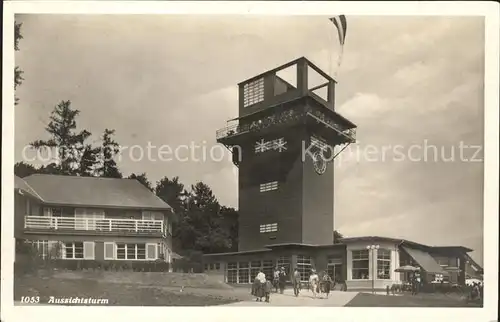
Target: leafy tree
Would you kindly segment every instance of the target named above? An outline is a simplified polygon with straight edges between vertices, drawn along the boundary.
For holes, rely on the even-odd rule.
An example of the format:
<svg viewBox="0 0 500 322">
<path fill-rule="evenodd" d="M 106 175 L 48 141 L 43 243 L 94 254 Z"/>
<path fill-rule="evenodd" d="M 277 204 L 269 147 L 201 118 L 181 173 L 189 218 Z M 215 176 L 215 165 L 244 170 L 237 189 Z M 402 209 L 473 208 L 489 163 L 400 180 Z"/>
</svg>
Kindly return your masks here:
<svg viewBox="0 0 500 322">
<path fill-rule="evenodd" d="M 47 174 L 56 175 L 61 174 L 60 167 L 55 163 L 51 163 L 45 166 L 41 166 L 37 171 L 42 174 Z"/>
<path fill-rule="evenodd" d="M 122 178 L 123 176 L 119 169 L 115 160 L 114 159 L 116 155 L 120 152 L 120 147 L 118 143 L 114 141 L 112 137 L 116 130 L 105 129 L 102 138 L 102 146 L 100 147 L 100 151 L 102 159 L 100 165 L 97 169 L 98 174 L 100 177 L 115 178 Z"/>
<path fill-rule="evenodd" d="M 19 51 L 19 41 L 24 38 L 23 37 L 21 33 L 21 31 L 22 23 L 19 23 L 15 22 L 14 35 L 14 47 L 16 51 Z M 15 80 L 14 86 L 16 90 L 19 85 L 21 85 L 23 80 L 24 80 L 22 76 L 23 72 L 19 67 L 20 66 L 15 66 L 15 71 L 14 69 L 15 76 L 14 80 Z M 16 96 L 15 99 L 15 105 L 17 105 L 19 100 Z"/>
<path fill-rule="evenodd" d="M 179 182 L 179 177 L 175 177 L 171 179 L 165 177 L 156 184 L 155 190 L 155 194 L 160 198 L 167 203 L 173 208 L 174 212 L 178 214 L 185 211 L 185 201 L 188 194 L 185 189 L 183 184 Z"/>
<path fill-rule="evenodd" d="M 333 233 L 333 243 L 335 244 L 340 243 L 340 239 L 344 238 L 344 237 L 341 233 L 336 230 L 334 230 Z"/>
<path fill-rule="evenodd" d="M 135 179 L 137 180 L 150 190 L 153 191 L 153 188 L 151 183 L 147 178 L 147 177 L 146 173 L 142 173 L 138 175 L 137 175 L 134 173 L 133 173 L 127 178 L 130 179 Z"/>
<path fill-rule="evenodd" d="M 38 172 L 38 169 L 33 166 L 33 165 L 26 163 L 23 161 L 21 162 L 17 162 L 14 166 L 14 171 L 15 175 L 21 178 L 23 178 L 36 173 Z"/>
<path fill-rule="evenodd" d="M 211 190 L 205 183 L 199 182 L 192 187 L 191 195 L 188 201 L 188 208 L 187 212 L 196 236 L 194 249 L 203 251 L 205 253 L 221 252 L 226 251 L 232 247 L 229 231 L 224 227 L 223 218 L 220 211 L 222 208 Z"/>
<path fill-rule="evenodd" d="M 238 251 L 238 230 L 239 226 L 238 221 L 238 212 L 234 208 L 222 206 L 220 213 L 222 217 L 224 225 L 224 229 L 228 230 L 230 240 L 231 242 L 231 246 L 230 251 Z"/>
<path fill-rule="evenodd" d="M 52 136 L 49 140 L 37 140 L 31 143 L 31 146 L 36 149 L 49 148 L 56 152 L 58 161 L 57 168 L 60 174 L 69 175 L 73 175 L 78 174 L 80 157 L 86 148 L 85 141 L 92 134 L 85 129 L 79 132 L 75 132 L 76 126 L 76 118 L 81 111 L 72 109 L 70 101 L 61 101 L 55 108 L 50 117 L 50 122 L 45 130 Z"/>
</svg>

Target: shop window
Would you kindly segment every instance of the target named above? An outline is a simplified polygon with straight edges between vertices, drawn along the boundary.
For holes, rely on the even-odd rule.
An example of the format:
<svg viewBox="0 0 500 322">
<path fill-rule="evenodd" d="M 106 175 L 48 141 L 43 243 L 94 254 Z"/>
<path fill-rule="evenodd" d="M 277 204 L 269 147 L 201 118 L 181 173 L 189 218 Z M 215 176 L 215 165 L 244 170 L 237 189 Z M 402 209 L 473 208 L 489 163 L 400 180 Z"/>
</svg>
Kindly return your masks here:
<svg viewBox="0 0 500 322">
<path fill-rule="evenodd" d="M 378 249 L 377 254 L 377 279 L 390 279 L 391 277 L 391 251 L 386 249 Z"/>
<path fill-rule="evenodd" d="M 369 250 L 352 250 L 352 279 L 369 279 Z"/>
<path fill-rule="evenodd" d="M 338 282 L 342 280 L 342 272 L 343 264 L 342 257 L 336 256 L 329 256 L 328 258 L 327 271 L 328 274 L 332 279 L 333 280 Z"/>
<path fill-rule="evenodd" d="M 249 263 L 247 262 L 239 262 L 238 265 L 238 283 L 241 284 L 249 284 L 250 282 L 250 276 Z"/>
<path fill-rule="evenodd" d="M 232 284 L 236 284 L 238 281 L 238 276 L 237 263 L 235 262 L 229 262 L 227 265 L 227 283 Z"/>
<path fill-rule="evenodd" d="M 311 273 L 312 266 L 311 257 L 307 256 L 299 255 L 297 257 L 297 269 L 299 272 L 301 277 L 301 281 L 308 281 Z"/>
</svg>

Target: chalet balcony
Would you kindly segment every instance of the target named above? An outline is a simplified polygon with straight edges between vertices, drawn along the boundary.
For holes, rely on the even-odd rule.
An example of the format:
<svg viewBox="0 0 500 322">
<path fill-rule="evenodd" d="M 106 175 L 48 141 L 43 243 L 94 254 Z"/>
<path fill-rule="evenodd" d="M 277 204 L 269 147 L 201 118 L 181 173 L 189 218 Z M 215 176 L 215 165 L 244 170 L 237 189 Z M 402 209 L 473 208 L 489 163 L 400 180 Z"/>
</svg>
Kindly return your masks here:
<svg viewBox="0 0 500 322">
<path fill-rule="evenodd" d="M 118 219 L 104 218 L 100 219 L 92 218 L 60 217 L 34 216 L 25 216 L 24 227 L 26 233 L 69 233 L 83 235 L 125 235 L 160 236 L 164 235 L 164 222 L 160 220 Z"/>
</svg>

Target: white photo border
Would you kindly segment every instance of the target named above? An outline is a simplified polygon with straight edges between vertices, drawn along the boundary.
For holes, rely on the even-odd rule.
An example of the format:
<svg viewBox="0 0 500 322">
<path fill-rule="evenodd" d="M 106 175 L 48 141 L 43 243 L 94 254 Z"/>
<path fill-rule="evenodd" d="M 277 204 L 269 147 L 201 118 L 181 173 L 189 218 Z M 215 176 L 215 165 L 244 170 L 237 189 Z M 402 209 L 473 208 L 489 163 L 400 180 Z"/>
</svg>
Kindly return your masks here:
<svg viewBox="0 0 500 322">
<path fill-rule="evenodd" d="M 484 208 L 484 234 L 485 300 L 483 309 L 453 308 L 355 308 L 269 307 L 258 310 L 242 307 L 133 307 L 83 307 L 27 306 L 21 307 L 13 305 L 13 263 L 14 259 L 13 214 L 13 192 L 14 180 L 12 171 L 14 164 L 14 72 L 14 50 L 3 50 L 2 141 L 2 206 L 1 307 L 2 321 L 64 321 L 68 319 L 85 321 L 111 318 L 122 321 L 137 319 L 152 321 L 180 319 L 185 322 L 202 320 L 209 321 L 248 321 L 259 319 L 285 320 L 290 322 L 311 319 L 331 318 L 337 321 L 355 321 L 380 319 L 384 321 L 463 321 L 496 321 L 498 294 L 498 222 L 499 108 L 499 5 L 495 2 L 470 1 L 466 2 L 369 1 L 365 2 L 322 2 L 302 1 L 298 2 L 268 1 L 261 2 L 157 1 L 112 1 L 6 1 L 4 5 L 3 38 L 4 48 L 13 48 L 14 36 L 14 15 L 21 13 L 86 14 L 106 13 L 112 14 L 218 14 L 287 15 L 320 15 L 341 13 L 347 15 L 386 15 L 485 16 L 485 73 Z"/>
</svg>

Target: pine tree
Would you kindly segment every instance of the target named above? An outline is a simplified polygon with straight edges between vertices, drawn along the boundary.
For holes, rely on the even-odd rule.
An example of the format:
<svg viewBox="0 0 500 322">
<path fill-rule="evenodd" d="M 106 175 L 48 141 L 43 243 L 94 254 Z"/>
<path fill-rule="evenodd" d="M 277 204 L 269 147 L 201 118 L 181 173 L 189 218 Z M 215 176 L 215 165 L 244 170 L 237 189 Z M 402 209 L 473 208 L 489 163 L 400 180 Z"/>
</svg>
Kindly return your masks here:
<svg viewBox="0 0 500 322">
<path fill-rule="evenodd" d="M 123 176 L 119 169 L 115 160 L 114 159 L 120 151 L 120 147 L 118 143 L 114 141 L 112 137 L 116 130 L 105 129 L 102 138 L 102 145 L 100 148 L 101 159 L 102 158 L 100 165 L 97 169 L 98 175 L 102 177 L 115 178 L 122 178 Z"/>
<path fill-rule="evenodd" d="M 98 157 L 100 150 L 99 148 L 93 148 L 91 144 L 86 144 L 81 155 L 79 162 L 79 166 L 77 174 L 81 176 L 98 176 L 98 171 L 96 170 L 96 166 L 98 163 Z"/>
<path fill-rule="evenodd" d="M 27 163 L 23 162 L 17 162 L 14 166 L 14 171 L 15 175 L 21 178 L 23 178 L 36 173 L 39 171 L 32 165 Z"/>
<path fill-rule="evenodd" d="M 51 149 L 51 152 L 56 152 L 57 163 L 56 168 L 60 174 L 69 175 L 77 175 L 80 168 L 79 162 L 82 155 L 86 149 L 85 140 L 92 134 L 86 130 L 75 132 L 76 126 L 76 118 L 81 111 L 71 109 L 71 101 L 61 101 L 55 108 L 50 117 L 50 122 L 46 128 L 51 137 L 47 140 L 37 140 L 31 143 L 31 146 L 36 149 L 41 149 L 46 148 Z"/>
</svg>

